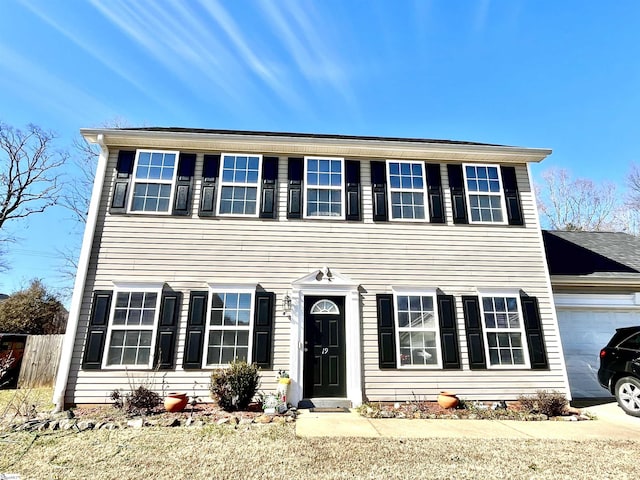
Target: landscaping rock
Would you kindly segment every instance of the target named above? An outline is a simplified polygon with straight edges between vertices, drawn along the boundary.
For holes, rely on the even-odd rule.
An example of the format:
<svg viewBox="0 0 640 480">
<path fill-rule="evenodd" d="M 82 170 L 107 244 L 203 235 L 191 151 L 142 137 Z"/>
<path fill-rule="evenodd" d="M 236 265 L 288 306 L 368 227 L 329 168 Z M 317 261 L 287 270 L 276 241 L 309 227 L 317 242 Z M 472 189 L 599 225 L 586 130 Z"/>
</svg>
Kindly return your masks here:
<svg viewBox="0 0 640 480">
<path fill-rule="evenodd" d="M 239 420 L 239 424 L 242 425 L 248 425 L 254 423 L 254 419 L 250 418 L 242 418 Z"/>
<path fill-rule="evenodd" d="M 174 419 L 169 419 L 163 423 L 162 422 L 162 426 L 167 427 L 179 427 L 181 424 L 180 420 L 177 418 L 172 418 Z"/>
<path fill-rule="evenodd" d="M 221 425 L 226 424 L 230 422 L 230 418 L 228 417 L 224 418 L 222 418 L 218 420 L 217 420 L 216 424 L 219 425 Z"/>
<path fill-rule="evenodd" d="M 265 414 L 262 415 L 258 417 L 257 417 L 255 421 L 258 423 L 264 424 L 271 423 L 273 417 L 269 415 Z"/>
<path fill-rule="evenodd" d="M 127 421 L 127 427 L 136 428 L 142 428 L 144 425 L 144 420 L 141 418 L 135 418 L 137 419 L 132 419 Z"/>
</svg>

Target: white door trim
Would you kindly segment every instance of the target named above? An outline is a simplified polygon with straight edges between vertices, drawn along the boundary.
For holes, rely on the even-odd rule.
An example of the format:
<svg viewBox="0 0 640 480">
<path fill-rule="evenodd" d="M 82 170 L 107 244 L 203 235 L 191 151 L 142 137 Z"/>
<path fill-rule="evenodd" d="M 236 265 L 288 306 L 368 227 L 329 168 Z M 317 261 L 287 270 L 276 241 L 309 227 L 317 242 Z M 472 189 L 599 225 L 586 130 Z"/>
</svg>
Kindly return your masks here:
<svg viewBox="0 0 640 480">
<path fill-rule="evenodd" d="M 290 342 L 290 376 L 292 380 L 290 391 L 290 402 L 295 405 L 303 398 L 304 338 L 304 301 L 306 296 L 345 296 L 345 309 L 344 313 L 345 321 L 346 381 L 347 398 L 355 406 L 362 404 L 362 380 L 360 326 L 361 322 L 360 305 L 360 297 L 358 287 L 352 280 L 336 271 L 331 271 L 326 267 L 315 271 L 304 277 L 292 282 L 292 294 Z"/>
</svg>

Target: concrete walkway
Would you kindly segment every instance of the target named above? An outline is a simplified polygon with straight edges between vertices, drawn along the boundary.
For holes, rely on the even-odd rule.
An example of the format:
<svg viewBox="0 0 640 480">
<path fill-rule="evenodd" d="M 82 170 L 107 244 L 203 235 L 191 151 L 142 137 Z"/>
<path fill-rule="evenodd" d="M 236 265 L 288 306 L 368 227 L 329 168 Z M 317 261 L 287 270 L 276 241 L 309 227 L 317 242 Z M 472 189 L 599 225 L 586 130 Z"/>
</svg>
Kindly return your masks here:
<svg viewBox="0 0 640 480">
<path fill-rule="evenodd" d="M 300 410 L 296 425 L 296 435 L 302 437 L 365 437 L 376 438 L 380 437 L 397 438 L 468 438 L 489 439 L 494 438 L 517 439 L 548 439 L 571 440 L 607 439 L 630 440 L 640 440 L 640 418 L 627 416 L 614 402 L 584 409 L 598 417 L 594 421 L 524 421 L 502 420 L 388 419 L 372 419 L 363 417 L 353 410 L 349 413 L 313 413 L 308 410 Z"/>
</svg>

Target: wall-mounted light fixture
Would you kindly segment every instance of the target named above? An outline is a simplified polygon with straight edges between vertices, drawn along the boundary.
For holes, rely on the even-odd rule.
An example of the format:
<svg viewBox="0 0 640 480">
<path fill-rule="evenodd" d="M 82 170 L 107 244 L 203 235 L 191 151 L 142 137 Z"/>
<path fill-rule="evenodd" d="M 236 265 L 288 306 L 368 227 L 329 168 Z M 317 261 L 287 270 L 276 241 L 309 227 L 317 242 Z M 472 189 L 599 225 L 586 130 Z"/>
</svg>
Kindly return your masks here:
<svg viewBox="0 0 640 480">
<path fill-rule="evenodd" d="M 282 302 L 282 306 L 283 314 L 287 314 L 290 313 L 291 309 L 291 298 L 289 294 L 288 293 L 283 297 Z"/>
</svg>

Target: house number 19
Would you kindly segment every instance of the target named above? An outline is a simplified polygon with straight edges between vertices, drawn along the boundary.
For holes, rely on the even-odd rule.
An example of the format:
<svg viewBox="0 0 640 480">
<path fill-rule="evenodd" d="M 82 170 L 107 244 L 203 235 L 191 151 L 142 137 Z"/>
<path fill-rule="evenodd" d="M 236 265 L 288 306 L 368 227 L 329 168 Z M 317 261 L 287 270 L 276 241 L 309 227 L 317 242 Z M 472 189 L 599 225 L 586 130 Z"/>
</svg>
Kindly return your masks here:
<svg viewBox="0 0 640 480">
<path fill-rule="evenodd" d="M 321 354 L 324 355 L 328 353 L 328 347 L 323 347 L 321 351 Z"/>
</svg>

